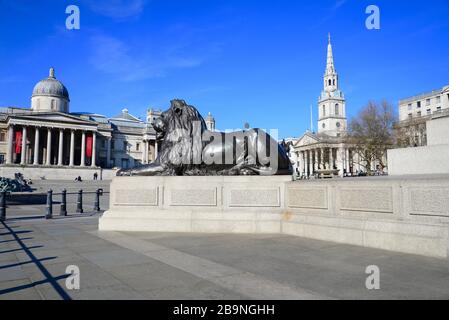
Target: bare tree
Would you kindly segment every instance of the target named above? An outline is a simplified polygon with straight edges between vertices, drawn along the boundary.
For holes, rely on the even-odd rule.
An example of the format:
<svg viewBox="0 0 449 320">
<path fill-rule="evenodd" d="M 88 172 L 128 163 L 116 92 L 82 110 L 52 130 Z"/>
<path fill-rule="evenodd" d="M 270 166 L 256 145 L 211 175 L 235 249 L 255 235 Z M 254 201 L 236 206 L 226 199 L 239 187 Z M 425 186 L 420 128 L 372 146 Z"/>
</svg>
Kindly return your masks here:
<svg viewBox="0 0 449 320">
<path fill-rule="evenodd" d="M 395 145 L 395 137 L 393 127 L 396 119 L 394 114 L 392 105 L 386 101 L 382 101 L 380 104 L 371 100 L 349 124 L 349 130 L 348 135 L 349 141 L 359 156 L 361 161 L 366 163 L 366 168 L 369 173 L 371 170 L 371 165 L 373 161 L 378 161 L 382 170 L 388 165 L 384 161 L 387 150 Z"/>
</svg>

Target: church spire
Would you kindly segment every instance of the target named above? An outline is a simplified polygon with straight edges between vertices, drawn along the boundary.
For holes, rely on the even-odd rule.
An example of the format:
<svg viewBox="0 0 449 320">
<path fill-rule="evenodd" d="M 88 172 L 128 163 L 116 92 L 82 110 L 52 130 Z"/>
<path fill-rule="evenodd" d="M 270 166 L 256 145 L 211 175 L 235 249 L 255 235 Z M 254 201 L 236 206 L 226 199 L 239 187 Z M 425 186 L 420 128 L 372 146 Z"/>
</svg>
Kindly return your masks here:
<svg viewBox="0 0 449 320">
<path fill-rule="evenodd" d="M 327 75 L 335 73 L 335 68 L 334 63 L 332 46 L 331 41 L 331 36 L 329 32 L 328 36 L 328 40 L 327 57 L 327 62 L 326 73 Z"/>
</svg>

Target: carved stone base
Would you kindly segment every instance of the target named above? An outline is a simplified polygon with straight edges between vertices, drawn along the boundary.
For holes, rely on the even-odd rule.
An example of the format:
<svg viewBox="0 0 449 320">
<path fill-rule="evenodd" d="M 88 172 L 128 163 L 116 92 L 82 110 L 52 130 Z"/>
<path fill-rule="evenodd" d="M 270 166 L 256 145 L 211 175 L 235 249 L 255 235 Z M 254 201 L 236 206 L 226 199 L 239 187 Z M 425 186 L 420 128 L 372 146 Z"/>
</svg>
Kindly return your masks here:
<svg viewBox="0 0 449 320">
<path fill-rule="evenodd" d="M 260 176 L 236 177 L 118 177 L 113 179 L 111 187 L 110 208 L 100 219 L 99 229 L 113 231 L 190 232 L 223 233 L 277 233 L 408 253 L 444 258 L 449 258 L 449 177 L 375 178 L 339 179 L 291 182 L 289 176 L 264 177 Z"/>
<path fill-rule="evenodd" d="M 100 219 L 99 230 L 128 231 L 188 232 L 247 233 L 281 233 L 281 216 L 283 212 L 285 202 L 284 197 L 285 183 L 292 180 L 290 176 L 274 176 L 270 177 L 254 176 L 240 176 L 230 177 L 226 176 L 202 177 L 118 177 L 114 178 L 111 185 L 110 208 Z"/>
</svg>

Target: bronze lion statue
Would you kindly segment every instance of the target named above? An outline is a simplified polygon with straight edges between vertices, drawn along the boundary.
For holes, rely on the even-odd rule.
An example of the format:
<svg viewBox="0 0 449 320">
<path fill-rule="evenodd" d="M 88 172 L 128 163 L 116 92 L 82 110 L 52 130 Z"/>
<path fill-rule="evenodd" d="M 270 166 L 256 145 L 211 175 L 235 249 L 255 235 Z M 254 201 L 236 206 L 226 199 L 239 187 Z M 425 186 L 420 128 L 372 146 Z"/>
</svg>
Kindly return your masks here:
<svg viewBox="0 0 449 320">
<path fill-rule="evenodd" d="M 187 176 L 196 175 L 200 176 L 215 175 L 292 175 L 292 165 L 283 147 L 269 135 L 260 129 L 252 129 L 228 133 L 216 132 L 209 131 L 203 118 L 196 108 L 187 104 L 184 100 L 172 100 L 170 108 L 166 111 L 154 122 L 153 126 L 157 134 L 156 138 L 160 143 L 160 150 L 157 158 L 153 163 L 117 172 L 117 176 Z"/>
</svg>

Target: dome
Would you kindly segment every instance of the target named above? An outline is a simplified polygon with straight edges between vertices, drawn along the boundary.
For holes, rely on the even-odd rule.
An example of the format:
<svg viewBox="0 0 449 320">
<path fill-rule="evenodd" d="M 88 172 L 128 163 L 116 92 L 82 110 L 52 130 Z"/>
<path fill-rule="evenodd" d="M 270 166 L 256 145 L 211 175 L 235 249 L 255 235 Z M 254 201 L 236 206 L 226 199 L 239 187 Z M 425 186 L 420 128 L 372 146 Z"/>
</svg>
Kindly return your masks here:
<svg viewBox="0 0 449 320">
<path fill-rule="evenodd" d="M 69 100 L 69 94 L 67 88 L 58 80 L 55 77 L 53 68 L 50 69 L 49 77 L 38 82 L 34 87 L 32 97 L 39 96 L 54 96 L 59 98 L 63 98 Z"/>
</svg>

